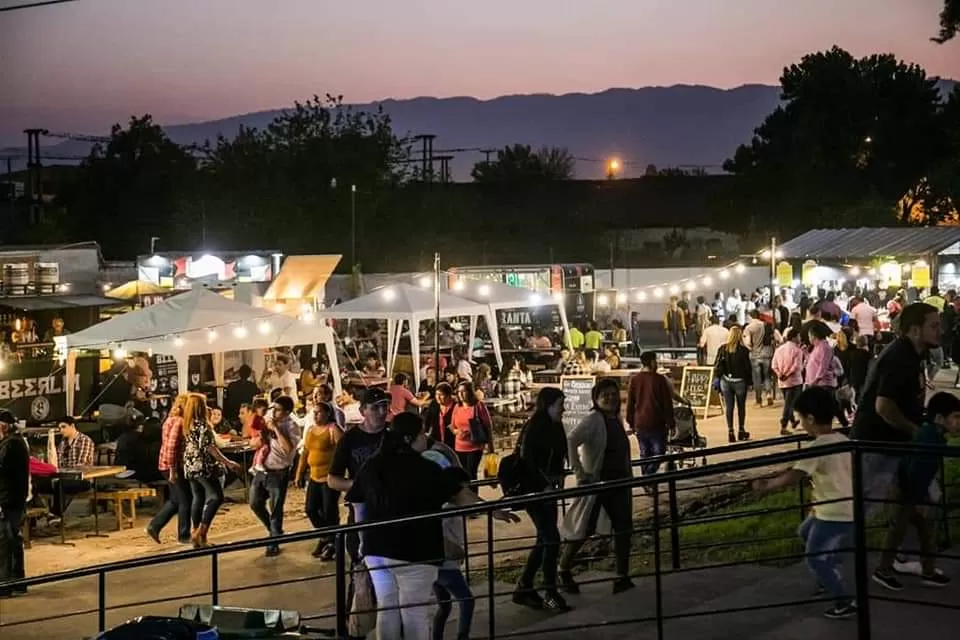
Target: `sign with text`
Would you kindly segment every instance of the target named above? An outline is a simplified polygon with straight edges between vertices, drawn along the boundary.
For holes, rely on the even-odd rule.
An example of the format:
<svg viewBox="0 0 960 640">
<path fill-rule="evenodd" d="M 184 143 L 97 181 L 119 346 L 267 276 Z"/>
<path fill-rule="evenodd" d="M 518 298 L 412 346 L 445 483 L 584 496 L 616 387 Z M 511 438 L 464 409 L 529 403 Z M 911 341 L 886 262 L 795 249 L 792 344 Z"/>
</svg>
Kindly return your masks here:
<svg viewBox="0 0 960 640">
<path fill-rule="evenodd" d="M 564 407 L 563 424 L 566 431 L 569 435 L 592 410 L 593 404 L 592 393 L 596 378 L 590 374 L 580 376 L 561 376 L 560 381 L 561 389 L 564 394 Z"/>
<path fill-rule="evenodd" d="M 58 419 L 66 414 L 66 391 L 68 384 L 65 368 L 51 360 L 28 360 L 18 363 L 8 362 L 0 374 L 0 407 L 12 411 L 17 418 L 31 422 L 44 422 Z M 96 366 L 96 358 L 78 358 L 76 374 L 74 379 L 75 407 L 82 408 L 91 398 Z"/>
<path fill-rule="evenodd" d="M 713 367 L 687 366 L 683 368 L 680 394 L 690 402 L 693 410 L 702 410 L 704 419 L 708 417 L 709 410 L 714 391 L 713 387 L 714 371 Z"/>
</svg>

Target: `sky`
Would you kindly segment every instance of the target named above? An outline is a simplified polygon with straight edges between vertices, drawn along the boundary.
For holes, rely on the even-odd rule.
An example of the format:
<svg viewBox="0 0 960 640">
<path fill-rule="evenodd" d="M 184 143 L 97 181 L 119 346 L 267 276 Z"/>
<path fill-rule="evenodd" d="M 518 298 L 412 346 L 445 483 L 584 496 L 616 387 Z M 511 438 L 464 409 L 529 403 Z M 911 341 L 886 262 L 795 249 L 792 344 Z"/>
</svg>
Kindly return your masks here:
<svg viewBox="0 0 960 640">
<path fill-rule="evenodd" d="M 208 0 L 78 0 L 72 3 L 0 14 L 0 106 L 62 108 L 92 112 L 151 113 L 161 122 L 172 123 L 214 118 L 285 106 L 316 93 L 342 94 L 350 102 L 422 96 L 473 96 L 488 99 L 502 94 L 594 92 L 609 88 L 701 83 L 726 88 L 748 83 L 775 84 L 782 69 L 806 53 L 839 45 L 858 55 L 887 51 L 924 66 L 931 75 L 960 77 L 960 41 L 938 46 L 928 40 L 936 31 L 941 0 L 589 0 Z M 0 0 L 0 6 L 22 3 L 27 0 Z"/>
</svg>

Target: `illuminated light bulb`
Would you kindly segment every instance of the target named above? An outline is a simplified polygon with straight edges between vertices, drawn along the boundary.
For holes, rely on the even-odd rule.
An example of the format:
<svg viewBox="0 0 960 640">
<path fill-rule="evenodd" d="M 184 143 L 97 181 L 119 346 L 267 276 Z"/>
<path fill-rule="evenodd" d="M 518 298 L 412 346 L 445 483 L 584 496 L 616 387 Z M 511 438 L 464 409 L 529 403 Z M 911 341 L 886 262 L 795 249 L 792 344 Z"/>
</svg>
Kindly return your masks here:
<svg viewBox="0 0 960 640">
<path fill-rule="evenodd" d="M 490 288 L 488 285 L 484 284 L 478 287 L 478 294 L 482 296 L 488 296 L 490 293 Z"/>
<path fill-rule="evenodd" d="M 113 352 L 113 357 L 117 360 L 121 360 L 127 358 L 127 351 L 121 347 L 117 347 Z"/>
<path fill-rule="evenodd" d="M 856 277 L 860 275 L 861 272 L 859 267 L 855 266 L 853 266 L 849 271 L 849 272 L 852 277 Z"/>
<path fill-rule="evenodd" d="M 541 301 L 541 296 L 536 293 L 532 293 L 530 297 L 530 302 L 533 304 L 539 304 Z"/>
<path fill-rule="evenodd" d="M 241 339 L 246 337 L 248 332 L 244 324 L 239 326 L 235 327 L 233 331 L 233 335 L 237 338 Z"/>
<path fill-rule="evenodd" d="M 658 287 L 653 290 L 653 296 L 657 298 L 661 298 L 664 294 L 664 290 L 660 287 Z"/>
<path fill-rule="evenodd" d="M 208 342 L 212 342 L 216 340 L 218 336 L 217 332 L 215 330 L 212 329 L 208 330 L 207 335 Z"/>
<path fill-rule="evenodd" d="M 597 304 L 600 306 L 607 306 L 609 303 L 609 299 L 607 295 L 603 294 L 602 294 L 597 297 Z"/>
<path fill-rule="evenodd" d="M 111 288 L 109 284 L 104 284 L 102 287 L 103 292 L 107 293 L 110 289 Z"/>
<path fill-rule="evenodd" d="M 628 297 L 626 293 L 618 293 L 616 299 L 618 304 L 623 304 L 627 302 Z"/>
<path fill-rule="evenodd" d="M 390 301 L 394 300 L 396 296 L 396 292 L 391 288 L 383 289 L 383 296 L 385 300 Z"/>
<path fill-rule="evenodd" d="M 423 288 L 429 288 L 432 283 L 432 279 L 428 276 L 422 276 L 419 280 L 419 285 Z"/>
<path fill-rule="evenodd" d="M 639 291 L 636 297 L 639 302 L 642 302 L 646 300 L 647 296 L 646 292 L 642 291 Z"/>
<path fill-rule="evenodd" d="M 563 301 L 563 293 L 558 291 L 559 292 L 554 292 L 552 295 L 553 300 L 559 302 Z"/>
<path fill-rule="evenodd" d="M 266 321 L 261 321 L 258 326 L 258 331 L 262 334 L 266 334 L 270 333 L 271 329 L 270 323 Z"/>
<path fill-rule="evenodd" d="M 175 348 L 182 348 L 184 343 L 183 339 L 179 336 L 176 336 L 173 341 L 173 344 Z"/>
<path fill-rule="evenodd" d="M 765 260 L 769 259 L 771 257 L 771 253 L 770 250 L 765 250 L 761 253 L 761 257 Z"/>
<path fill-rule="evenodd" d="M 688 291 L 693 291 L 695 288 L 695 283 L 692 281 L 688 281 L 684 286 L 685 290 Z"/>
<path fill-rule="evenodd" d="M 676 295 L 680 290 L 679 286 L 675 285 L 672 285 L 669 290 L 671 294 L 672 295 Z"/>
<path fill-rule="evenodd" d="M 301 320 L 306 324 L 311 324 L 315 321 L 315 316 L 312 311 L 303 314 Z"/>
<path fill-rule="evenodd" d="M 741 264 L 737 264 L 735 268 L 736 273 L 740 274 L 744 272 L 745 271 L 745 267 Z"/>
<path fill-rule="evenodd" d="M 454 290 L 459 291 L 463 290 L 465 288 L 465 284 L 463 280 L 457 280 L 454 282 L 453 287 Z"/>
<path fill-rule="evenodd" d="M 721 279 L 725 280 L 729 278 L 729 271 L 726 269 L 724 269 L 720 271 L 719 276 Z"/>
<path fill-rule="evenodd" d="M 708 287 L 712 285 L 713 282 L 711 277 L 707 276 L 705 276 L 702 280 L 703 285 Z"/>
<path fill-rule="evenodd" d="M 285 304 L 281 302 L 279 302 L 274 305 L 274 311 L 278 312 L 279 313 L 284 311 L 285 309 Z"/>
</svg>

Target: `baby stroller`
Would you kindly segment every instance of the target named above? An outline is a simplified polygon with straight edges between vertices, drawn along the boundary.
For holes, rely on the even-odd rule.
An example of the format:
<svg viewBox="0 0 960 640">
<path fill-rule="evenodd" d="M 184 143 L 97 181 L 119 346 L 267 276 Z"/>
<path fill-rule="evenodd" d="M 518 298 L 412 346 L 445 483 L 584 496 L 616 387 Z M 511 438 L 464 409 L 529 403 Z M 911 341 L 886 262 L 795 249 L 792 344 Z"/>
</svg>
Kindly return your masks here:
<svg viewBox="0 0 960 640">
<path fill-rule="evenodd" d="M 674 406 L 675 429 L 668 435 L 667 454 L 681 453 L 691 451 L 707 449 L 707 439 L 698 433 L 696 414 L 689 404 L 679 404 Z M 694 467 L 697 463 L 697 458 L 691 457 L 677 461 L 677 468 Z M 702 466 L 707 464 L 705 455 L 701 460 Z"/>
</svg>

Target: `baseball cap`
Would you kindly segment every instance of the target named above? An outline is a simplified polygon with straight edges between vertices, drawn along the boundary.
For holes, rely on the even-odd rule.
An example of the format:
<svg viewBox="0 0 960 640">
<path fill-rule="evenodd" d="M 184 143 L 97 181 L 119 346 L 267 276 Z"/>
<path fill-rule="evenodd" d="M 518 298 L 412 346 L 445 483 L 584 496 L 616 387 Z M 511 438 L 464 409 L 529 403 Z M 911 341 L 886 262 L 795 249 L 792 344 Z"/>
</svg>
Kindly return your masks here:
<svg viewBox="0 0 960 640">
<path fill-rule="evenodd" d="M 364 392 L 361 404 L 362 407 L 380 404 L 390 404 L 391 400 L 391 395 L 379 387 L 371 387 Z"/>
<path fill-rule="evenodd" d="M 10 425 L 16 426 L 18 423 L 16 416 L 8 410 L 2 409 L 4 410 L 0 410 L 0 423 L 4 423 Z"/>
</svg>

